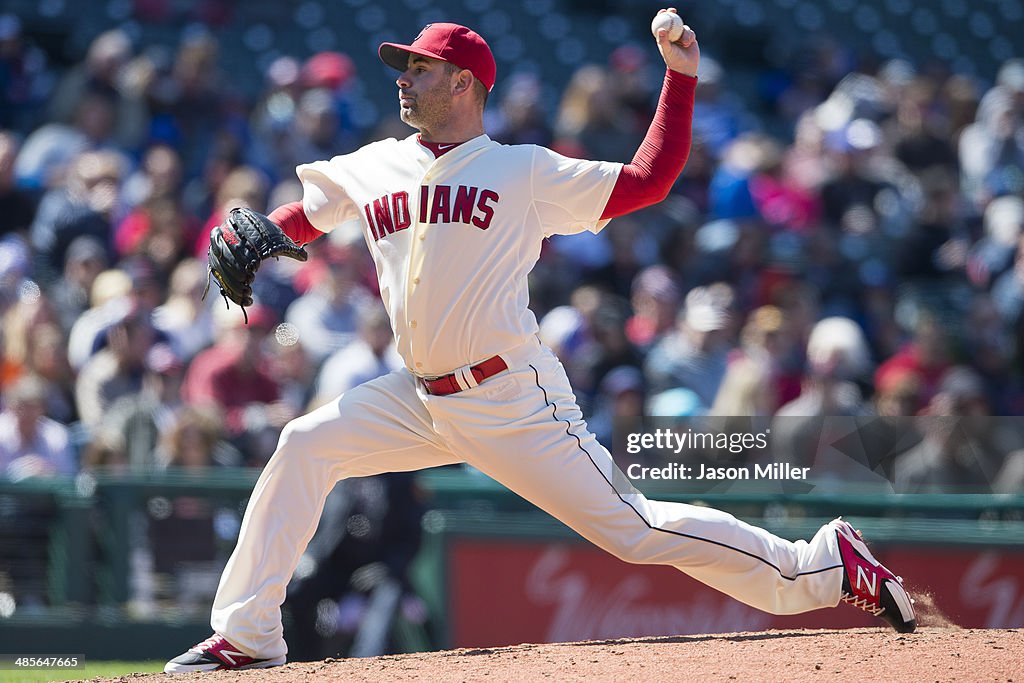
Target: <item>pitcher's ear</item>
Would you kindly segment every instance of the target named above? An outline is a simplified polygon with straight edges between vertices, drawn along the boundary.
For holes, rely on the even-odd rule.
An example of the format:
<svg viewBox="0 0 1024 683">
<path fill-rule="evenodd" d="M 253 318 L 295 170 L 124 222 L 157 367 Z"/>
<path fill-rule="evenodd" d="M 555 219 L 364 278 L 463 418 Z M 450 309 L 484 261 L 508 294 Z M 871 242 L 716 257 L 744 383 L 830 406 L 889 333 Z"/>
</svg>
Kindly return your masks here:
<svg viewBox="0 0 1024 683">
<path fill-rule="evenodd" d="M 475 79 L 471 71 L 467 69 L 463 69 L 458 72 L 458 76 L 455 85 L 455 93 L 461 93 L 466 92 L 472 89 Z"/>
</svg>

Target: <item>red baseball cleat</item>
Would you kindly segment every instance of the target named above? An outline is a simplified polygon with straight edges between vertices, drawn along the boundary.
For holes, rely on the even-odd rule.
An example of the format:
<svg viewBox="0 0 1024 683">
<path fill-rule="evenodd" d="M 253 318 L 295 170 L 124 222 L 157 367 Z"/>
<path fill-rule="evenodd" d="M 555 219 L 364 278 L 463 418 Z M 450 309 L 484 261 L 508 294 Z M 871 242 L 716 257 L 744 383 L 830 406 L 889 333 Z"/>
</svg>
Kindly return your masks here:
<svg viewBox="0 0 1024 683">
<path fill-rule="evenodd" d="M 912 599 L 902 585 L 902 578 L 895 575 L 873 557 L 860 535 L 850 524 L 839 518 L 830 523 L 836 530 L 838 545 L 844 567 L 844 574 L 841 600 L 883 619 L 900 633 L 912 633 L 916 628 L 916 618 Z"/>
<path fill-rule="evenodd" d="M 164 673 L 181 673 L 223 670 L 236 670 L 266 668 L 283 665 L 287 659 L 283 656 L 273 659 L 257 659 L 243 653 L 223 637 L 217 633 L 165 664 Z"/>
</svg>

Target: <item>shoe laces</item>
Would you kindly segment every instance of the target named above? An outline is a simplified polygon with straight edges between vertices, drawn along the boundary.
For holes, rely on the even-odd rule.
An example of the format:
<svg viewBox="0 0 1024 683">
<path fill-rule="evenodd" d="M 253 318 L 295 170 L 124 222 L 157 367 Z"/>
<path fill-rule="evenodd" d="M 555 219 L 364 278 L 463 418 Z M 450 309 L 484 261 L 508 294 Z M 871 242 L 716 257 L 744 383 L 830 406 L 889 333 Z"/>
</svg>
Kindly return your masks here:
<svg viewBox="0 0 1024 683">
<path fill-rule="evenodd" d="M 843 591 L 841 599 L 844 603 L 850 604 L 877 617 L 887 612 L 885 608 L 874 604 L 866 598 L 859 597 L 849 592 Z M 902 576 L 895 576 L 896 579 L 902 586 L 903 582 Z M 912 605 L 915 601 L 911 598 Z"/>
<path fill-rule="evenodd" d="M 221 638 L 218 634 L 213 634 L 212 636 L 194 646 L 191 650 L 199 652 L 204 652 L 207 648 L 211 649 L 218 644 Z"/>
<path fill-rule="evenodd" d="M 843 593 L 841 600 L 846 603 L 854 606 L 877 617 L 885 613 L 885 608 L 876 605 L 867 599 L 858 597 L 850 593 Z"/>
</svg>

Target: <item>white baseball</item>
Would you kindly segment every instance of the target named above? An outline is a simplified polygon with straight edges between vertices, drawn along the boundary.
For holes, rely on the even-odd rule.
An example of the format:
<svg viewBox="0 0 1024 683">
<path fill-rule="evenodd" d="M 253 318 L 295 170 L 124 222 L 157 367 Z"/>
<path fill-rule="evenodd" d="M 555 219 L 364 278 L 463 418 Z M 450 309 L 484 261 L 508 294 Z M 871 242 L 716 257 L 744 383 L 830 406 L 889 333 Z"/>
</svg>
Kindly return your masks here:
<svg viewBox="0 0 1024 683">
<path fill-rule="evenodd" d="M 656 15 L 652 22 L 651 28 L 652 33 L 656 38 L 660 29 L 666 29 L 668 32 L 668 37 L 671 42 L 677 41 L 682 37 L 684 26 L 683 21 L 679 15 L 673 12 L 666 11 Z"/>
</svg>

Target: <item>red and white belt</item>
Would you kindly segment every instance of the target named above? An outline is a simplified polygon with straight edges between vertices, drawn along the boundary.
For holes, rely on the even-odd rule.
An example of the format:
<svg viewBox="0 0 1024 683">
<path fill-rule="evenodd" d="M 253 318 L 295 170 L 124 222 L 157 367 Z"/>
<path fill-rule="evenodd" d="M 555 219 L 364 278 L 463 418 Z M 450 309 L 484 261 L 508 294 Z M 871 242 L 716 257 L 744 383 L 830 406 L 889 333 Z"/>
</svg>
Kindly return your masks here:
<svg viewBox="0 0 1024 683">
<path fill-rule="evenodd" d="M 472 366 L 465 366 L 445 375 L 421 380 L 427 392 L 432 395 L 441 396 L 453 394 L 474 387 L 508 367 L 504 359 L 498 355 Z"/>
</svg>

